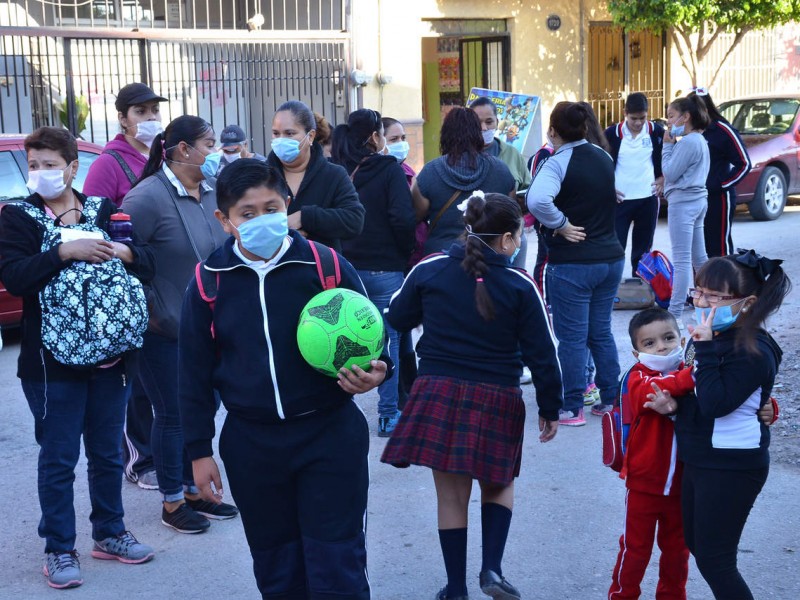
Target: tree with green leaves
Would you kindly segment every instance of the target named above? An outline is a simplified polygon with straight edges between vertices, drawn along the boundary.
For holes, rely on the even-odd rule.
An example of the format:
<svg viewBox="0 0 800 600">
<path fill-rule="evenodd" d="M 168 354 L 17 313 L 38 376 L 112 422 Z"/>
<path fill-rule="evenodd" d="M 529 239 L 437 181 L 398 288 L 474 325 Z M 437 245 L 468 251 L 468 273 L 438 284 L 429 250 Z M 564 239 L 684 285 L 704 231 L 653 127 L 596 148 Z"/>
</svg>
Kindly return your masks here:
<svg viewBox="0 0 800 600">
<path fill-rule="evenodd" d="M 698 84 L 698 73 L 711 48 L 717 43 L 728 43 L 728 48 L 714 71 L 710 81 L 704 82 L 710 87 L 715 81 L 725 62 L 747 33 L 754 30 L 767 29 L 793 21 L 800 20 L 800 0 L 609 0 L 609 9 L 615 24 L 627 31 L 649 30 L 658 33 L 668 30 L 676 48 L 683 68 L 689 73 L 693 86 Z M 733 34 L 732 40 L 723 42 L 725 33 Z"/>
</svg>

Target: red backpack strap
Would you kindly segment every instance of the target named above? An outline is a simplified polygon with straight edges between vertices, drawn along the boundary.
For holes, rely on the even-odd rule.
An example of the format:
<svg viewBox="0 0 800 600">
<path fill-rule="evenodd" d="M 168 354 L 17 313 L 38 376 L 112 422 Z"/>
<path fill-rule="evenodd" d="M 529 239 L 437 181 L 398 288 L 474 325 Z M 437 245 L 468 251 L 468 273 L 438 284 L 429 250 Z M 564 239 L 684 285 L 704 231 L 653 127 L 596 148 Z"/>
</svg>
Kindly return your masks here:
<svg viewBox="0 0 800 600">
<path fill-rule="evenodd" d="M 309 240 L 309 244 L 316 263 L 318 275 L 324 291 L 337 287 L 341 281 L 341 274 L 339 261 L 337 253 L 333 249 Z"/>
<path fill-rule="evenodd" d="M 195 277 L 201 298 L 208 304 L 212 314 L 211 334 L 214 339 L 215 333 L 213 320 L 213 316 L 219 283 L 219 273 L 210 271 L 205 268 L 205 262 L 200 262 L 196 264 L 195 273 Z"/>
</svg>

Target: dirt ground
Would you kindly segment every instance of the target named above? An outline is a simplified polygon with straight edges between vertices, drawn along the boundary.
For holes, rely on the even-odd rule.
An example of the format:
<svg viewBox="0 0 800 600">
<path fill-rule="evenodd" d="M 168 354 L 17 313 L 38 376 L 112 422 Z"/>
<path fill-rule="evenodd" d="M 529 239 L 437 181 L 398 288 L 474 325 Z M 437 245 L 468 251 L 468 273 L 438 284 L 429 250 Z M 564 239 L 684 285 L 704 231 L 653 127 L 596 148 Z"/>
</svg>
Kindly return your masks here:
<svg viewBox="0 0 800 600">
<path fill-rule="evenodd" d="M 773 394 L 780 406 L 779 420 L 771 428 L 772 435 L 770 448 L 771 462 L 792 465 L 800 471 L 800 328 L 795 319 L 795 315 L 791 310 L 774 316 L 769 330 L 784 351 L 783 360 L 780 367 Z"/>
</svg>

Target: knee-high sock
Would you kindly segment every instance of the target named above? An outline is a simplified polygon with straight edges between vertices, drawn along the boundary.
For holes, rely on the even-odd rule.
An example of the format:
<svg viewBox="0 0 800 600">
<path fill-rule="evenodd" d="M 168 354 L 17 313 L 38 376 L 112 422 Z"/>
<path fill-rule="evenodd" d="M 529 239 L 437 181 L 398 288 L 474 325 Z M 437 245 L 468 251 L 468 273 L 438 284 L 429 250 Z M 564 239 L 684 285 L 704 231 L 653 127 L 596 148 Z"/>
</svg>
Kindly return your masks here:
<svg viewBox="0 0 800 600">
<path fill-rule="evenodd" d="M 482 570 L 491 570 L 502 576 L 501 565 L 512 515 L 512 511 L 506 507 L 495 503 L 484 503 L 481 508 L 482 532 Z"/>
<path fill-rule="evenodd" d="M 467 528 L 458 528 L 456 529 L 439 529 L 439 537 L 448 580 L 447 591 L 448 597 L 463 596 L 467 595 L 466 574 L 467 552 Z"/>
</svg>

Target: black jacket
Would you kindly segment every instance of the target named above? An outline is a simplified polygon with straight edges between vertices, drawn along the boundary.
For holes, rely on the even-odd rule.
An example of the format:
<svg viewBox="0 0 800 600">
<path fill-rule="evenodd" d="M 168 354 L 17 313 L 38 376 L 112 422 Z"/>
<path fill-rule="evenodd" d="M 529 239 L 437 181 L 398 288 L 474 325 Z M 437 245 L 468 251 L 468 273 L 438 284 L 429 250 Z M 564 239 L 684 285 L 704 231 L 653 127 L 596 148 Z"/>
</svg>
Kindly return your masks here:
<svg viewBox="0 0 800 600">
<path fill-rule="evenodd" d="M 233 250 L 234 239 L 230 238 L 205 261 L 206 268 L 220 275 L 214 311 L 201 297 L 194 277 L 185 293 L 180 329 L 178 382 L 180 409 L 185 445 L 191 459 L 211 456 L 216 408 L 214 389 L 218 390 L 222 401 L 228 412 L 243 419 L 266 423 L 276 423 L 349 401 L 352 397 L 337 385 L 337 379 L 322 374 L 311 367 L 300 354 L 296 338 L 299 316 L 306 303 L 323 289 L 309 244 L 300 233 L 291 230 L 292 244 L 275 266 L 262 274 L 245 265 Z M 357 273 L 345 259 L 340 258 L 341 276 L 340 286 L 367 295 Z M 391 375 L 393 366 L 385 351 L 381 358 L 388 364 L 387 380 Z M 210 333 L 213 318 L 214 336 Z"/>
<path fill-rule="evenodd" d="M 49 282 L 63 270 L 71 265 L 73 261 L 60 259 L 57 245 L 45 252 L 41 252 L 44 228 L 20 208 L 8 203 L 0 214 L 0 278 L 10 294 L 23 298 L 22 335 L 17 374 L 19 378 L 37 381 L 59 381 L 85 379 L 91 371 L 85 368 L 74 368 L 59 363 L 43 345 L 41 338 L 42 321 L 39 294 Z M 153 265 L 148 256 L 136 242 L 128 244 L 134 255 L 134 264 L 125 266 L 145 282 L 152 279 L 154 272 Z M 95 223 L 101 228 L 108 231 L 110 215 L 117 210 L 115 204 L 104 198 Z M 44 202 L 38 194 L 32 194 L 25 201 L 44 210 Z M 81 203 L 85 202 L 86 195 L 75 192 Z M 134 240 L 138 239 L 134 228 Z"/>
<path fill-rule="evenodd" d="M 396 159 L 391 156 L 374 154 L 367 157 L 357 168 L 353 180 L 361 202 L 366 211 L 363 231 L 360 235 L 342 243 L 342 252 L 356 269 L 376 271 L 405 271 L 415 243 L 415 218 L 412 205 L 412 200 L 405 174 Z"/>
<path fill-rule="evenodd" d="M 658 178 L 662 176 L 661 163 L 663 144 L 663 138 L 665 131 L 661 125 L 652 121 L 647 121 L 645 125 L 652 144 L 652 159 L 654 170 L 654 177 Z M 623 121 L 607 128 L 604 133 L 607 140 L 610 146 L 610 153 L 616 166 L 623 133 L 622 129 Z"/>
<path fill-rule="evenodd" d="M 518 386 L 523 364 L 529 367 L 532 374 L 540 416 L 552 421 L 557 419 L 563 400 L 561 371 L 546 308 L 534 281 L 523 270 L 510 267 L 507 258 L 487 248 L 484 257 L 489 268 L 483 279 L 495 308 L 495 319 L 486 322 L 478 313 L 475 298 L 476 279 L 461 267 L 464 256 L 464 245 L 452 244 L 447 254 L 433 254 L 422 260 L 408 275 L 399 292 L 392 296 L 386 319 L 398 330 L 409 330 L 422 323 L 423 334 L 416 348 L 419 358 L 419 374 L 446 377 L 509 386 Z"/>
<path fill-rule="evenodd" d="M 295 195 L 289 190 L 288 214 L 302 210 L 302 228 L 308 238 L 341 251 L 340 240 L 353 238 L 361 233 L 364 223 L 365 210 L 347 173 L 343 167 L 329 162 L 324 156 L 320 145 L 313 142 L 310 160 L 298 191 Z M 273 151 L 269 153 L 267 163 L 284 176 L 283 165 Z"/>
<path fill-rule="evenodd" d="M 769 428 L 760 422 L 756 413 L 769 399 L 783 353 L 772 337 L 764 330 L 758 332 L 756 354 L 736 345 L 734 327 L 715 336 L 713 341 L 694 342 L 695 380 L 695 394 L 684 397 L 680 403 L 675 425 L 679 457 L 685 463 L 700 467 L 720 469 L 754 469 L 767 467 L 769 463 L 768 449 L 770 440 Z"/>
<path fill-rule="evenodd" d="M 710 198 L 722 190 L 730 190 L 748 174 L 752 166 L 749 156 L 737 130 L 725 121 L 712 121 L 710 125 L 704 130 L 703 135 L 708 144 L 710 159 L 710 166 L 706 184 Z"/>
</svg>

